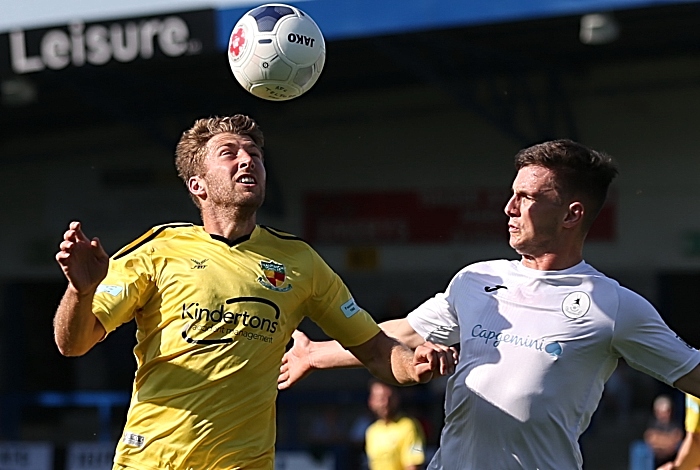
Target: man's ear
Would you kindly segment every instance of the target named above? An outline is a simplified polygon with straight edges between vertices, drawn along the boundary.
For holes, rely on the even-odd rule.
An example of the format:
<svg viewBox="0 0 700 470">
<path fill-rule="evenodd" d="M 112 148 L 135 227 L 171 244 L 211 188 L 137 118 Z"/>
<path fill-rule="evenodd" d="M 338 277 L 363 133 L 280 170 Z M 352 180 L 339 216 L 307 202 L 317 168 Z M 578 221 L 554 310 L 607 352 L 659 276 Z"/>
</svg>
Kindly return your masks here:
<svg viewBox="0 0 700 470">
<path fill-rule="evenodd" d="M 565 228 L 572 228 L 578 224 L 582 223 L 585 212 L 584 206 L 582 202 L 578 201 L 573 201 L 569 206 L 563 222 Z"/>
<path fill-rule="evenodd" d="M 201 177 L 197 176 L 193 176 L 188 179 L 187 185 L 189 192 L 193 195 L 201 199 L 205 199 L 207 194 L 206 185 L 204 181 Z"/>
</svg>

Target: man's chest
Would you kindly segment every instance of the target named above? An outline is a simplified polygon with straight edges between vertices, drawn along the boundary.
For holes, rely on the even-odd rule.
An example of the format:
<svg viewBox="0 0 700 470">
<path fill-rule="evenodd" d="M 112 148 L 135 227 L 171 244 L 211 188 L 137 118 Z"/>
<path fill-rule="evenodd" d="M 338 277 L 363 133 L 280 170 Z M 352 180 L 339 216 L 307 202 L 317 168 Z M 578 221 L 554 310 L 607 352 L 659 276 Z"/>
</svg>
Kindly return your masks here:
<svg viewBox="0 0 700 470">
<path fill-rule="evenodd" d="M 308 296 L 311 274 L 290 259 L 251 255 L 200 253 L 193 252 L 162 260 L 154 280 L 156 293 L 143 311 L 159 317 L 159 324 L 171 330 L 175 327 L 189 343 L 210 344 L 234 342 L 242 338 L 256 338 L 263 342 L 285 341 L 301 319 L 300 307 Z"/>
<path fill-rule="evenodd" d="M 614 305 L 594 293 L 593 285 L 587 282 L 553 285 L 539 280 L 531 282 L 516 282 L 495 284 L 472 282 L 457 299 L 455 306 L 461 334 L 462 357 L 469 361 L 469 356 L 496 363 L 521 365 L 531 360 L 539 370 L 555 361 L 572 359 L 581 354 L 587 355 L 594 354 L 597 349 L 606 350 L 611 338 L 613 323 L 610 312 Z"/>
</svg>

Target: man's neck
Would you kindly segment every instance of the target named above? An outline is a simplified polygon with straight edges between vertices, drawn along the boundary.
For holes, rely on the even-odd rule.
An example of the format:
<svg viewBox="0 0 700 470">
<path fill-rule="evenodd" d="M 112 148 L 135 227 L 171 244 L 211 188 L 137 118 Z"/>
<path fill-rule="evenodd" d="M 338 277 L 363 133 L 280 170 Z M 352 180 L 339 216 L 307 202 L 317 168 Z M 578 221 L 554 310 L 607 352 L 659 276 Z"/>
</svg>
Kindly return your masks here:
<svg viewBox="0 0 700 470">
<path fill-rule="evenodd" d="M 386 423 L 390 423 L 397 422 L 400 417 L 400 415 L 399 413 L 395 413 L 393 414 L 381 419 L 381 421 L 385 422 Z"/>
<path fill-rule="evenodd" d="M 567 269 L 576 265 L 583 260 L 581 254 L 568 256 L 564 256 L 552 253 L 547 253 L 537 256 L 522 255 L 522 265 L 531 269 L 546 271 L 555 271 Z"/>
<path fill-rule="evenodd" d="M 248 217 L 241 217 L 236 213 L 232 218 L 230 214 L 226 217 L 217 216 L 212 214 L 203 214 L 202 215 L 204 229 L 207 233 L 222 236 L 232 241 L 252 233 L 256 225 L 256 218 L 255 213 Z"/>
</svg>

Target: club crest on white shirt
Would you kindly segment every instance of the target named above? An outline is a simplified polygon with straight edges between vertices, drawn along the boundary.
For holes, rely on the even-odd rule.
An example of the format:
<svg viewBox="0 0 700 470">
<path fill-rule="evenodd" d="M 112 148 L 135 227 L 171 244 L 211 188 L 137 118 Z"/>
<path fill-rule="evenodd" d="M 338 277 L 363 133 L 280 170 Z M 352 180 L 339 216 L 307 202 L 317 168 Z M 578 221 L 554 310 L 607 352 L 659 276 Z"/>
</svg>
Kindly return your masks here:
<svg viewBox="0 0 700 470">
<path fill-rule="evenodd" d="M 575 319 L 581 318 L 589 311 L 591 304 L 591 298 L 584 292 L 579 291 L 568 294 L 562 302 L 562 311 L 568 318 Z"/>
</svg>

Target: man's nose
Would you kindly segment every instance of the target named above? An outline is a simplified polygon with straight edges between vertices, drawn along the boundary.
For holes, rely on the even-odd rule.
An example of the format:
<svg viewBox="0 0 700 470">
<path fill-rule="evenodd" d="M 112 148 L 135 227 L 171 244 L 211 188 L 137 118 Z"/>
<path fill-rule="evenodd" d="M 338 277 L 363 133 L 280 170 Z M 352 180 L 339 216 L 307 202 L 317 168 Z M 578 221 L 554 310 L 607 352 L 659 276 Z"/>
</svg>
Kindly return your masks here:
<svg viewBox="0 0 700 470">
<path fill-rule="evenodd" d="M 250 170 L 254 170 L 255 168 L 255 163 L 252 157 L 246 153 L 245 153 L 240 157 L 242 157 L 239 164 L 239 169 L 245 169 L 249 168 Z"/>
<path fill-rule="evenodd" d="M 504 212 L 509 216 L 513 216 L 517 214 L 517 209 L 516 205 L 515 196 L 511 196 L 511 197 L 506 204 L 504 208 Z"/>
</svg>

